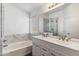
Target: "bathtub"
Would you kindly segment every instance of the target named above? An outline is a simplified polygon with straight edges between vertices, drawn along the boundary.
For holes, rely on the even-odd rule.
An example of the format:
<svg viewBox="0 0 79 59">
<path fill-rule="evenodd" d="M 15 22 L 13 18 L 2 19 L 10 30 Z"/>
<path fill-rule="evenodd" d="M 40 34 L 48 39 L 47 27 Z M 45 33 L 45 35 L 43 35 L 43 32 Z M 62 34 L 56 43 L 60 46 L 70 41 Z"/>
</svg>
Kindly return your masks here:
<svg viewBox="0 0 79 59">
<path fill-rule="evenodd" d="M 23 56 L 28 54 L 32 52 L 32 41 L 31 40 L 27 40 L 25 41 L 21 41 L 15 42 L 11 44 L 11 43 L 7 45 L 9 46 L 3 47 L 3 50 L 2 55 L 5 56 Z"/>
</svg>

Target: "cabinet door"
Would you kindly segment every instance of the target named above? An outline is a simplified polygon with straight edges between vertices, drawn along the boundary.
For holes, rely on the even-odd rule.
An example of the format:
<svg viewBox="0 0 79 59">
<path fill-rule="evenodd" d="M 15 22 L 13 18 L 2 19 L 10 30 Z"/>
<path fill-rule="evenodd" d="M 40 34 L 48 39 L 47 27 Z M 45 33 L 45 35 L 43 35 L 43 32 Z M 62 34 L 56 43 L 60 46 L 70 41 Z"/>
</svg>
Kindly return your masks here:
<svg viewBox="0 0 79 59">
<path fill-rule="evenodd" d="M 41 46 L 41 56 L 49 56 L 49 49 L 47 47 Z"/>
<path fill-rule="evenodd" d="M 34 44 L 33 46 L 32 53 L 33 51 L 33 56 L 41 56 L 41 50 L 38 46 Z"/>
<path fill-rule="evenodd" d="M 56 51 L 52 49 L 50 49 L 50 56 L 64 56 L 62 54 L 57 51 Z"/>
</svg>

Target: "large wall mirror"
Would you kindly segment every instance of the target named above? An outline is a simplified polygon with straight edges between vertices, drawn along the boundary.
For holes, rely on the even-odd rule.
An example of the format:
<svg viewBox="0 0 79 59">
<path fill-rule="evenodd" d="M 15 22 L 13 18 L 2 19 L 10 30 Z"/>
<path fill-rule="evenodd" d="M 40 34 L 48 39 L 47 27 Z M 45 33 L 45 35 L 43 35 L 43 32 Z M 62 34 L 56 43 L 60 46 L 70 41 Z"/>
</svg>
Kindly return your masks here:
<svg viewBox="0 0 79 59">
<path fill-rule="evenodd" d="M 59 36 L 59 35 L 63 35 L 64 34 L 64 27 L 63 27 L 64 25 L 63 23 L 64 23 L 64 11 L 63 10 L 56 11 L 51 13 L 46 13 L 42 15 L 42 20 L 39 19 L 39 22 L 41 22 L 42 26 L 43 26 L 43 29 L 42 28 L 43 32 L 52 33 L 53 36 Z M 39 25 L 40 25 L 40 24 Z M 41 27 L 41 26 L 40 27 Z"/>
</svg>

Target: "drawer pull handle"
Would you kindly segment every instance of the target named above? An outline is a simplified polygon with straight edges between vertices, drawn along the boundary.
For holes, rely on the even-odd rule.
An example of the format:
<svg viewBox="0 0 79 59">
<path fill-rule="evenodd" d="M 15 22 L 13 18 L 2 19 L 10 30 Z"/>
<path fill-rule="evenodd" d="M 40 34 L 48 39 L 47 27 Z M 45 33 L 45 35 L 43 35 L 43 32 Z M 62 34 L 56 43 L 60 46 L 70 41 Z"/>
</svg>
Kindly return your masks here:
<svg viewBox="0 0 79 59">
<path fill-rule="evenodd" d="M 51 53 L 52 56 L 55 56 L 55 54 Z"/>
<path fill-rule="evenodd" d="M 3 47 L 7 47 L 9 45 L 3 45 Z"/>
<path fill-rule="evenodd" d="M 45 56 L 43 53 L 42 56 Z"/>
<path fill-rule="evenodd" d="M 3 42 L 6 42 L 8 40 L 3 40 Z"/>
<path fill-rule="evenodd" d="M 37 44 L 36 47 L 39 47 Z"/>
<path fill-rule="evenodd" d="M 42 48 L 44 51 L 48 51 L 46 49 Z"/>
</svg>

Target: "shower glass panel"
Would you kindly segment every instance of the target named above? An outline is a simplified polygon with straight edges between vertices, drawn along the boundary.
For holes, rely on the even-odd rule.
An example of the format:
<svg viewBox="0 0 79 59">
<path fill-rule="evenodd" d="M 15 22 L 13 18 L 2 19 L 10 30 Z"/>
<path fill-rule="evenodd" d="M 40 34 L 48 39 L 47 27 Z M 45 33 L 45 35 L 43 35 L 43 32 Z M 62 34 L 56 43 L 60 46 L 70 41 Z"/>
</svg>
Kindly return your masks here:
<svg viewBox="0 0 79 59">
<path fill-rule="evenodd" d="M 2 4 L 0 3 L 0 57 L 2 54 L 2 38 L 1 40 L 2 36 L 2 32 L 1 34 L 2 30 L 2 16 L 1 18 L 2 13 L 2 9 L 1 8 L 2 8 Z"/>
<path fill-rule="evenodd" d="M 29 16 L 27 12 L 26 14 L 26 11 L 19 9 L 19 6 L 17 5 L 23 5 L 20 3 L 2 3 L 2 25 L 3 23 L 2 28 L 2 30 L 3 34 L 2 32 L 3 40 L 2 38 L 3 43 L 2 41 L 3 48 L 2 49 L 2 53 L 3 57 L 5 54 L 6 56 L 8 52 L 6 54 L 6 51 L 11 51 L 9 50 L 8 49 L 9 49 L 8 46 L 10 46 L 12 43 L 15 47 L 16 45 L 13 44 L 21 42 L 26 42 L 26 40 L 29 40 Z M 15 48 L 13 49 L 11 50 L 13 51 L 15 49 L 17 49 Z M 7 50 L 5 49 L 7 48 Z"/>
</svg>

